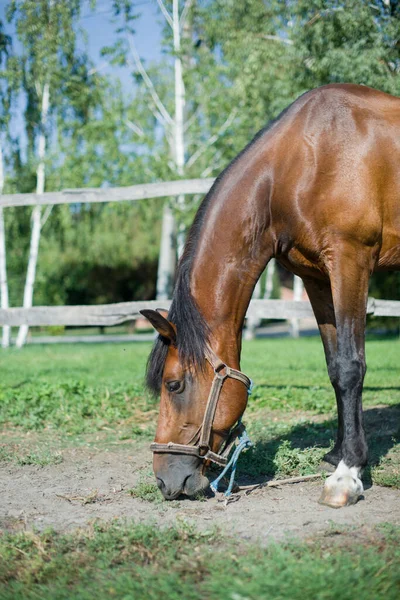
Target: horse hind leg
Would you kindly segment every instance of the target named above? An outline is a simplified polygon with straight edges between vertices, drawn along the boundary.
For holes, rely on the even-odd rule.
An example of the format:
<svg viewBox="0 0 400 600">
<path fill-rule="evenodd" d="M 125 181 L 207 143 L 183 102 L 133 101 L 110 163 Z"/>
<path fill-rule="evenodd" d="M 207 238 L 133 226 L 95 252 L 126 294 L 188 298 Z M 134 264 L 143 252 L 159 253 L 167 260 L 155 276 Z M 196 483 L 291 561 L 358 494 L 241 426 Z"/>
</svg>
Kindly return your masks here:
<svg viewBox="0 0 400 600">
<path fill-rule="evenodd" d="M 362 389 L 366 370 L 365 357 L 365 328 L 369 278 L 372 262 L 372 250 L 363 246 L 345 242 L 337 243 L 334 256 L 330 260 L 329 270 L 336 327 L 336 353 L 332 361 L 330 373 L 338 404 L 339 425 L 338 440 L 342 445 L 336 447 L 340 460 L 334 473 L 326 480 L 321 497 L 319 502 L 337 508 L 356 503 L 363 492 L 361 473 L 367 462 L 367 446 L 363 427 L 362 412 Z"/>
</svg>

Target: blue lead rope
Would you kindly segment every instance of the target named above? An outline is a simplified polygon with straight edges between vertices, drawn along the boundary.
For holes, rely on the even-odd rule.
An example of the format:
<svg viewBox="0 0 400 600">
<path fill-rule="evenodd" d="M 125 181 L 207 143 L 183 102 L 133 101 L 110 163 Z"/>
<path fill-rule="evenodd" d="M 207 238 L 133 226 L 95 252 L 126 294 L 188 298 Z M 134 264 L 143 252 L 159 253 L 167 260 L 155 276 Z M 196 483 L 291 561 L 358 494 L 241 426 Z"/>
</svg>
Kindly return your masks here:
<svg viewBox="0 0 400 600">
<path fill-rule="evenodd" d="M 238 442 L 230 459 L 218 477 L 210 483 L 211 490 L 215 493 L 218 492 L 218 486 L 223 477 L 232 469 L 228 487 L 224 494 L 227 499 L 231 495 L 235 477 L 238 459 L 242 451 L 248 449 L 253 445 L 245 429 L 238 438 Z M 253 383 L 252 381 L 248 392 L 248 396 L 252 393 Z M 238 423 L 240 425 L 241 418 Z"/>
</svg>

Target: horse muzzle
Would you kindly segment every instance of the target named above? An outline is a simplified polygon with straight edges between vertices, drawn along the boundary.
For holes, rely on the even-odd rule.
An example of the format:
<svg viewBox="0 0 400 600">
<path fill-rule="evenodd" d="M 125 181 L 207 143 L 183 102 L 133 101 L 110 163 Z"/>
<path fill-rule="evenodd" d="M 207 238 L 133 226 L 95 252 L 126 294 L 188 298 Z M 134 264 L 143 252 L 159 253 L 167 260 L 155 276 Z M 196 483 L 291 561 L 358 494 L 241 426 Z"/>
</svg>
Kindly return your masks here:
<svg viewBox="0 0 400 600">
<path fill-rule="evenodd" d="M 196 457 L 181 455 L 160 455 L 154 454 L 154 471 L 158 487 L 166 500 L 173 500 L 183 494 L 190 497 L 206 489 L 209 485 L 208 479 L 202 474 L 203 466 L 203 462 Z"/>
</svg>

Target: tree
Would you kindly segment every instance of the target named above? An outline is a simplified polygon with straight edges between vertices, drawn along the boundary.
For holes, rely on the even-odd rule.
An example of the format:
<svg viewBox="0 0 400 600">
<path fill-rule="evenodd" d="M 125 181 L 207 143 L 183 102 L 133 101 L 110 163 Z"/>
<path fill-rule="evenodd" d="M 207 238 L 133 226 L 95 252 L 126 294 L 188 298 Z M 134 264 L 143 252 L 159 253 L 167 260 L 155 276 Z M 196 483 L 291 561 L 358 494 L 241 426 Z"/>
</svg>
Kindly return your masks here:
<svg viewBox="0 0 400 600">
<path fill-rule="evenodd" d="M 226 82 L 222 79 L 218 81 L 217 69 L 207 80 L 204 76 L 214 72 L 210 69 L 213 58 L 209 52 L 198 52 L 193 40 L 194 32 L 193 22 L 196 4 L 194 0 L 164 2 L 160 0 L 155 0 L 164 20 L 163 54 L 165 58 L 157 64 L 147 66 L 141 58 L 136 46 L 134 25 L 136 17 L 133 13 L 134 3 L 120 0 L 114 3 L 116 15 L 122 23 L 119 28 L 120 38 L 115 46 L 104 49 L 104 53 L 112 56 L 113 61 L 131 68 L 135 82 L 134 102 L 131 107 L 129 120 L 139 132 L 142 151 L 151 154 L 153 158 L 148 172 L 152 179 L 201 176 L 217 172 L 220 158 L 214 150 L 214 144 L 229 131 L 236 114 L 236 108 L 232 108 L 223 93 Z M 159 298 L 166 298 L 170 294 L 176 254 L 175 245 L 175 235 L 177 234 L 179 255 L 182 248 L 186 225 L 190 221 L 196 204 L 188 203 L 182 196 L 175 201 L 166 203 L 163 210 L 162 238 L 159 265 L 157 291 Z M 216 95 L 220 96 L 217 110 Z M 207 158 L 214 160 L 210 170 L 210 162 Z"/>
<path fill-rule="evenodd" d="M 296 79 L 300 87 L 307 89 L 329 83 L 348 82 L 368 85 L 396 95 L 400 94 L 400 49 L 398 41 L 400 32 L 400 3 L 396 0 L 377 0 L 373 3 L 361 2 L 355 0 L 301 1 L 289 3 L 289 16 L 293 24 L 291 28 L 297 58 L 295 62 L 296 70 Z"/>
<path fill-rule="evenodd" d="M 35 300 L 41 304 L 86 304 L 121 301 L 154 297 L 156 274 L 157 249 L 160 231 L 160 199 L 135 203 L 55 206 L 51 215 L 51 225 L 42 238 L 35 290 Z M 48 190 L 81 187 L 98 187 L 127 185 L 148 179 L 151 157 L 135 150 L 136 134 L 127 123 L 129 119 L 124 95 L 116 82 L 108 82 L 104 77 L 96 80 L 96 102 L 89 106 L 85 120 L 81 121 L 71 112 L 58 119 L 57 128 L 58 138 L 47 161 L 46 179 Z M 62 155 L 62 162 L 57 158 Z"/>
<path fill-rule="evenodd" d="M 80 11 L 81 0 L 40 0 L 33 2 L 26 0 L 19 2 L 13 0 L 8 7 L 8 20 L 14 22 L 18 38 L 22 46 L 20 60 L 22 75 L 22 86 L 27 99 L 27 106 L 25 114 L 26 129 L 28 140 L 28 153 L 31 157 L 36 156 L 37 163 L 36 172 L 36 193 L 41 194 L 45 188 L 45 175 L 46 147 L 50 134 L 51 124 L 54 128 L 54 113 L 65 105 L 65 99 L 69 99 L 69 106 L 76 110 L 76 94 L 74 87 L 78 81 L 82 84 L 82 75 L 87 75 L 83 60 L 79 60 L 77 49 L 77 37 L 75 29 Z M 32 226 L 27 272 L 24 292 L 23 307 L 32 307 L 33 293 L 41 232 L 44 223 L 48 218 L 51 208 L 46 209 L 43 219 L 41 207 L 37 206 L 33 208 L 31 220 Z M 28 326 L 21 326 L 17 338 L 17 346 L 21 346 L 25 343 L 28 330 Z M 85 110 L 81 103 L 78 110 Z"/>
<path fill-rule="evenodd" d="M 26 150 L 14 140 L 8 140 L 5 148 L 7 175 L 6 182 L 8 191 L 32 191 L 38 183 L 38 150 L 46 73 L 50 73 L 45 164 L 47 190 L 86 186 L 127 185 L 137 182 L 218 175 L 260 128 L 309 87 L 351 79 L 396 92 L 398 84 L 398 2 L 359 3 L 354 0 L 333 1 L 227 0 L 153 0 L 164 25 L 160 59 L 150 64 L 141 58 L 135 31 L 140 25 L 133 0 L 115 0 L 113 4 L 118 43 L 103 50 L 113 63 L 125 66 L 132 75 L 132 94 L 127 94 L 105 71 L 101 76 L 82 50 L 77 51 L 79 2 L 40 0 L 36 2 L 11 2 L 16 12 L 11 15 L 23 47 L 18 65 L 27 105 L 25 116 L 28 143 Z M 45 235 L 40 237 L 40 260 L 36 268 L 35 301 L 42 303 L 95 302 L 151 296 L 154 291 L 159 234 L 163 217 L 166 266 L 159 262 L 159 295 L 165 295 L 172 281 L 176 252 L 176 234 L 182 238 L 201 198 L 186 198 L 177 202 L 173 198 L 163 206 L 158 200 L 134 204 L 57 207 L 41 212 L 39 235 L 48 216 Z M 11 302 L 20 302 L 22 266 L 30 246 L 30 209 L 7 209 L 5 213 Z M 58 40 L 47 44 L 43 40 L 54 35 Z"/>
<path fill-rule="evenodd" d="M 7 309 L 9 305 L 8 294 L 7 271 L 6 258 L 5 230 L 3 208 L 0 206 L 0 287 L 1 309 Z M 4 184 L 4 164 L 2 147 L 2 143 L 0 139 L 0 197 L 3 192 Z M 3 326 L 2 339 L 2 347 L 5 348 L 10 345 L 10 326 Z"/>
<path fill-rule="evenodd" d="M 9 139 L 8 130 L 8 126 L 10 121 L 12 101 L 18 88 L 16 63 L 11 52 L 11 38 L 4 33 L 2 24 L 0 21 L 0 66 L 1 70 L 0 75 L 0 196 L 3 192 L 5 181 L 4 156 L 3 148 L 6 139 Z M 6 244 L 4 215 L 2 207 L 0 207 L 0 288 L 1 308 L 7 309 L 9 305 L 6 254 Z M 2 347 L 5 348 L 10 345 L 10 326 L 3 326 L 2 339 Z"/>
</svg>

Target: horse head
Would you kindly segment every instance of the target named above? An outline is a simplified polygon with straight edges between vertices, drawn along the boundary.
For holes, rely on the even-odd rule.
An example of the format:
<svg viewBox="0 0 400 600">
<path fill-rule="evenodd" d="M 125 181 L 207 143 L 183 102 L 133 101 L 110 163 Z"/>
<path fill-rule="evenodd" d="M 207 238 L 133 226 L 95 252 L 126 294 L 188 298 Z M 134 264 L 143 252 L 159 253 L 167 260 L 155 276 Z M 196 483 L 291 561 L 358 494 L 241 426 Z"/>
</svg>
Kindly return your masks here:
<svg viewBox="0 0 400 600">
<path fill-rule="evenodd" d="M 150 381 L 150 386 L 160 394 L 160 409 L 155 441 L 152 447 L 154 453 L 153 464 L 154 472 L 159 488 L 166 499 L 175 499 L 181 494 L 192 496 L 208 488 L 208 480 L 204 475 L 210 461 L 223 465 L 226 459 L 221 453 L 227 453 L 232 442 L 237 434 L 236 424 L 243 413 L 247 403 L 247 392 L 251 381 L 241 372 L 227 366 L 209 347 L 201 365 L 189 365 L 182 357 L 179 351 L 179 332 L 174 324 L 162 312 L 145 309 L 142 313 L 160 334 L 149 360 L 152 364 L 152 374 L 158 369 L 159 377 L 157 384 Z M 224 356 L 223 348 L 218 348 L 219 355 Z"/>
</svg>

